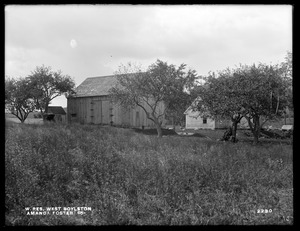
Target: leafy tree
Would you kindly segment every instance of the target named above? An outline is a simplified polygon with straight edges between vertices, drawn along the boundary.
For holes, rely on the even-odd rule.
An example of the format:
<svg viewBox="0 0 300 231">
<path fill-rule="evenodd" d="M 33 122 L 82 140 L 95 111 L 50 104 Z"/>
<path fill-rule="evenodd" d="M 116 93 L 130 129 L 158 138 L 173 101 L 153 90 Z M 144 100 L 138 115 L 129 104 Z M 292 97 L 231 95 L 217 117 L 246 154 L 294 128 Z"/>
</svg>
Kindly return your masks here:
<svg viewBox="0 0 300 231">
<path fill-rule="evenodd" d="M 287 52 L 287 53 L 285 57 L 283 62 L 281 62 L 280 67 L 282 72 L 283 78 L 289 78 L 287 79 L 292 80 L 293 74 L 292 56 L 292 52 L 288 51 Z"/>
<path fill-rule="evenodd" d="M 287 106 L 288 108 L 288 110 L 292 110 L 293 112 L 293 90 L 292 86 L 293 76 L 292 54 L 293 53 L 288 51 L 285 57 L 285 60 L 282 62 L 281 63 L 279 67 L 281 74 L 282 77 L 285 81 L 286 94 L 285 96 L 288 102 Z"/>
<path fill-rule="evenodd" d="M 5 99 L 6 109 L 7 109 L 23 123 L 24 123 L 30 112 L 34 111 L 36 107 L 34 100 L 33 101 L 32 87 L 30 83 L 27 79 L 23 78 L 17 79 L 9 78 L 5 80 Z"/>
<path fill-rule="evenodd" d="M 200 111 L 203 116 L 210 117 L 216 119 L 226 119 L 230 118 L 232 122 L 232 141 L 236 143 L 236 136 L 237 126 L 243 116 L 241 111 L 241 107 L 239 97 L 235 97 L 235 89 L 237 84 L 233 78 L 231 78 L 231 73 L 230 68 L 219 73 L 219 78 L 216 77 L 215 73 L 210 73 L 208 77 L 204 77 L 205 81 L 205 84 L 197 88 L 199 98 L 198 99 L 195 105 L 194 110 Z"/>
<path fill-rule="evenodd" d="M 194 98 L 192 94 L 185 91 L 181 91 L 183 92 L 179 92 L 178 95 L 174 96 L 174 97 L 170 103 L 169 102 L 169 107 L 167 111 L 166 112 L 166 118 L 168 118 L 168 120 L 171 120 L 173 125 L 180 125 L 182 126 L 185 122 L 185 117 L 184 113 L 187 107 L 188 108 L 190 106 L 193 101 Z"/>
<path fill-rule="evenodd" d="M 278 65 L 270 66 L 263 64 L 248 66 L 242 66 L 234 71 L 233 77 L 238 83 L 239 88 L 243 89 L 237 94 L 240 100 L 240 104 L 242 109 L 243 115 L 248 121 L 249 126 L 254 136 L 254 143 L 258 142 L 260 131 L 265 122 L 271 119 L 282 116 L 288 104 L 288 98 L 286 97 L 287 87 L 288 84 L 286 79 L 282 78 L 280 69 Z"/>
<path fill-rule="evenodd" d="M 194 95 L 195 82 L 198 78 L 195 70 L 190 69 L 186 72 L 183 70 L 186 68 L 186 64 L 181 64 L 176 71 L 175 66 L 171 65 L 170 66 L 175 73 L 172 82 L 172 76 L 171 79 L 172 85 L 169 85 L 169 94 L 165 94 L 164 101 L 166 108 L 166 117 L 172 119 L 174 125 L 183 124 L 185 120 L 184 111 L 185 113 L 186 108 L 190 106 L 195 96 Z M 167 93 L 168 91 L 168 86 L 164 86 Z M 152 75 L 156 75 L 153 72 Z M 163 63 L 166 65 L 168 63 Z"/>
<path fill-rule="evenodd" d="M 75 84 L 71 77 L 67 75 L 63 75 L 61 71 L 51 71 L 51 67 L 47 67 L 43 65 L 36 68 L 28 77 L 33 87 L 33 91 L 35 102 L 37 107 L 41 112 L 42 115 L 48 113 L 48 106 L 51 101 L 55 98 L 64 94 L 65 93 L 70 94 L 74 93 Z"/>
<path fill-rule="evenodd" d="M 120 66 L 119 70 L 115 73 L 118 82 L 116 86 L 110 89 L 110 93 L 112 100 L 126 108 L 134 107 L 137 106 L 143 109 L 148 119 L 154 122 L 159 137 L 163 136 L 161 127 L 163 118 L 167 112 L 171 114 L 177 114 L 173 112 L 182 104 L 177 101 L 183 94 L 182 92 L 191 88 L 196 77 L 195 71 L 191 70 L 185 72 L 186 64 L 181 64 L 177 69 L 174 65 L 170 65 L 158 59 L 156 62 L 148 67 L 147 71 L 143 72 L 139 66 L 130 63 L 126 66 Z M 160 104 L 164 104 L 164 110 L 158 110 Z"/>
<path fill-rule="evenodd" d="M 219 77 L 209 76 L 206 83 L 199 92 L 202 99 L 202 103 L 213 116 L 227 116 L 231 117 L 233 124 L 233 132 L 235 138 L 236 126 L 242 117 L 245 117 L 254 136 L 254 143 L 258 142 L 260 131 L 265 122 L 279 116 L 283 113 L 288 102 L 286 95 L 288 83 L 286 79 L 282 77 L 282 71 L 278 65 L 270 65 L 261 64 L 252 66 L 244 65 L 232 70 L 228 69 L 219 73 Z M 197 107 L 201 109 L 201 103 Z"/>
</svg>

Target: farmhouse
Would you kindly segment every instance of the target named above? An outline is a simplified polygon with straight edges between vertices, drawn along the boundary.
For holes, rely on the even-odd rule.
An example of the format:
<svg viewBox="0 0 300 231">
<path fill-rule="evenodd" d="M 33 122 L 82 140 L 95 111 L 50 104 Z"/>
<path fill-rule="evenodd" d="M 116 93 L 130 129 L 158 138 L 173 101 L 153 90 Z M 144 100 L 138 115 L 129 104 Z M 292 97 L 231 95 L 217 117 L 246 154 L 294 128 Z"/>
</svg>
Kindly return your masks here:
<svg viewBox="0 0 300 231">
<path fill-rule="evenodd" d="M 199 98 L 195 99 L 191 106 L 190 105 L 184 113 L 186 117 L 186 129 L 213 129 L 211 130 L 220 129 L 225 129 L 231 126 L 231 120 L 229 119 L 214 119 L 209 117 L 207 112 L 207 114 L 206 115 L 202 114 L 198 111 L 193 111 L 193 106 L 195 106 L 196 102 L 199 102 L 200 98 L 198 97 Z M 238 127 L 243 128 L 247 128 L 248 126 L 247 120 L 243 117 L 241 121 L 238 125 Z"/>
<path fill-rule="evenodd" d="M 69 123 L 77 122 L 83 124 L 118 125 L 116 126 L 133 127 L 155 127 L 154 123 L 146 117 L 146 114 L 141 107 L 136 107 L 132 109 L 126 109 L 112 102 L 109 96 L 109 89 L 117 84 L 116 75 L 111 76 L 90 77 L 85 80 L 76 88 L 76 95 L 67 97 L 67 109 L 68 107 L 67 118 Z M 164 104 L 160 104 L 157 108 L 158 112 L 162 112 L 164 109 Z M 145 108 L 149 110 L 149 106 L 146 103 L 142 103 Z M 163 125 L 165 123 L 163 118 Z"/>
<path fill-rule="evenodd" d="M 64 122 L 66 122 L 66 113 L 64 109 L 60 106 L 49 106 L 48 109 L 48 114 L 50 114 L 54 115 L 54 117 L 55 121 Z"/>
</svg>

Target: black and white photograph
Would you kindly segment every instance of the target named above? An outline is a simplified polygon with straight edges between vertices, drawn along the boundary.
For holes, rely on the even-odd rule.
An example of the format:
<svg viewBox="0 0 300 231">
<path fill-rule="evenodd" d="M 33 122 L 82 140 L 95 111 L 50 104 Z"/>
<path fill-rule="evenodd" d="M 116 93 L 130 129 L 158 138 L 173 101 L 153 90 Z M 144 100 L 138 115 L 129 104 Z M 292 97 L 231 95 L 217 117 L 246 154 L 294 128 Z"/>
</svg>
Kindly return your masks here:
<svg viewBox="0 0 300 231">
<path fill-rule="evenodd" d="M 5 226 L 169 226 L 294 225 L 293 158 L 294 107 L 293 97 L 293 4 L 175 4 L 171 5 L 153 4 L 35 4 L 27 5 L 9 4 L 4 6 L 5 125 Z"/>
</svg>

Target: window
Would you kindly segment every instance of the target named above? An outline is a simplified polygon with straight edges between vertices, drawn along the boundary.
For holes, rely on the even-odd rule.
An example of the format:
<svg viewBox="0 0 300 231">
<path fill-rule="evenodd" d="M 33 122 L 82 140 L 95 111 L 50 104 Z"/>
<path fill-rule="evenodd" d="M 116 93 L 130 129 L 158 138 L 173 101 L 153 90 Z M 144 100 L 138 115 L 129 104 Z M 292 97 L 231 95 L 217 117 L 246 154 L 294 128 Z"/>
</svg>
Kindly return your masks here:
<svg viewBox="0 0 300 231">
<path fill-rule="evenodd" d="M 207 118 L 204 117 L 203 120 L 203 124 L 207 124 Z"/>
</svg>

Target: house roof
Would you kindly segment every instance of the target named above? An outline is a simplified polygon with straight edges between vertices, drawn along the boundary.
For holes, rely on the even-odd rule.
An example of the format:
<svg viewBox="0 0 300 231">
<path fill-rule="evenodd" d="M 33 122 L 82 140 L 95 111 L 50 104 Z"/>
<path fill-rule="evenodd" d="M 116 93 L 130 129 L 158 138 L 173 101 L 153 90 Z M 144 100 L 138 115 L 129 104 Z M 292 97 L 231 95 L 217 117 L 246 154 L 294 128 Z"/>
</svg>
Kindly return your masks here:
<svg viewBox="0 0 300 231">
<path fill-rule="evenodd" d="M 76 89 L 76 97 L 99 96 L 102 95 L 108 95 L 108 92 L 110 88 L 114 86 L 117 82 L 116 75 L 112 75 L 110 76 L 90 77 L 84 80 Z"/>
<path fill-rule="evenodd" d="M 197 106 L 198 102 L 201 101 L 201 97 L 198 96 L 186 110 L 184 113 L 186 115 L 192 112 L 193 112 L 193 107 Z"/>
<path fill-rule="evenodd" d="M 48 113 L 58 114 L 62 115 L 66 115 L 66 113 L 64 109 L 60 106 L 49 106 L 48 109 Z"/>
</svg>

